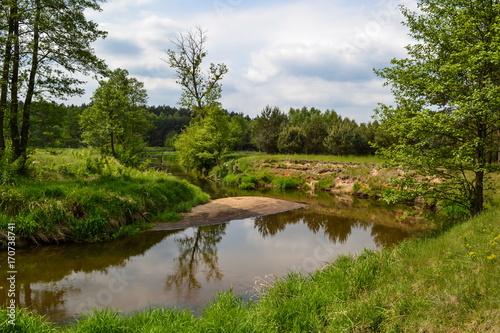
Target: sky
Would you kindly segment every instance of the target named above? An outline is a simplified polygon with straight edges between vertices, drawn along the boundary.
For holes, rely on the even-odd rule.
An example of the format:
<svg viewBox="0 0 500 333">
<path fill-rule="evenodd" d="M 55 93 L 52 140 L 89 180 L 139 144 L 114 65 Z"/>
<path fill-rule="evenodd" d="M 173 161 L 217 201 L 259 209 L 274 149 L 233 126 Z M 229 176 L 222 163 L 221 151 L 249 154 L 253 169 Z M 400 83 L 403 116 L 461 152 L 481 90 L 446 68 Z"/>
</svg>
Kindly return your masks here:
<svg viewBox="0 0 500 333">
<path fill-rule="evenodd" d="M 87 17 L 108 33 L 108 37 L 93 44 L 96 54 L 107 62 L 111 69 L 126 68 L 132 76 L 145 83 L 149 98 L 147 104 L 178 106 L 182 88 L 175 82 L 174 71 L 162 60 L 166 58 L 165 50 L 175 48 L 171 41 L 179 34 L 199 26 L 206 31 L 208 56 L 204 59 L 205 70 L 212 63 L 223 63 L 230 69 L 222 81 L 222 97 L 220 101 L 225 109 L 256 117 L 266 105 L 275 106 L 286 112 L 291 108 L 314 107 L 323 111 L 333 109 L 342 116 L 361 122 L 372 121 L 373 109 L 380 103 L 392 103 L 393 97 L 389 87 L 383 87 L 384 81 L 373 73 L 373 69 L 390 66 L 390 59 L 406 57 L 405 45 L 412 43 L 407 30 L 401 23 L 403 18 L 398 9 L 400 4 L 414 9 L 417 0 L 385 0 L 379 1 L 357 0 L 113 0 L 109 0 L 102 5 L 102 12 L 89 12 Z M 98 83 L 91 77 L 85 87 L 87 93 L 83 96 L 65 101 L 74 104 L 88 103 Z"/>
</svg>

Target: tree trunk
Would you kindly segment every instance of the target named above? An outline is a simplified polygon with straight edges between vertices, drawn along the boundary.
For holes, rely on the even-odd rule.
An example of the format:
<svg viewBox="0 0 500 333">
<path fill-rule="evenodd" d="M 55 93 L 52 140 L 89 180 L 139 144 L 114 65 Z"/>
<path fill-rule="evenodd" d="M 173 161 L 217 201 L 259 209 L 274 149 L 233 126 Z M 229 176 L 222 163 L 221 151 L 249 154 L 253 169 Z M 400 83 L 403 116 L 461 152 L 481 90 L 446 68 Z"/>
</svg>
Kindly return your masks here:
<svg viewBox="0 0 500 333">
<path fill-rule="evenodd" d="M 15 159 L 19 158 L 21 154 L 20 149 L 20 139 L 18 125 L 18 111 L 19 107 L 18 102 L 18 94 L 19 72 L 20 55 L 19 36 L 19 23 L 17 3 L 14 3 L 12 11 L 13 15 L 13 38 L 14 50 L 12 68 L 11 91 L 11 101 L 10 122 L 10 126 L 11 136 L 14 158 Z"/>
<path fill-rule="evenodd" d="M 3 122 L 4 124 L 5 113 L 7 106 L 8 85 L 10 64 L 12 55 L 12 44 L 14 25 L 14 12 L 13 14 L 14 7 L 12 6 L 10 10 L 10 16 L 8 22 L 8 34 L 5 46 L 4 60 L 2 73 L 2 77 L 0 97 L 0 152 L 6 149 Z"/>
<path fill-rule="evenodd" d="M 114 144 L 114 133 L 112 132 L 110 136 L 111 138 L 111 146 L 113 158 L 114 156 L 116 159 L 116 156 Z"/>
<path fill-rule="evenodd" d="M 34 93 L 36 79 L 36 75 L 38 68 L 39 37 L 39 25 L 41 8 L 40 4 L 40 0 L 36 0 L 36 11 L 34 24 L 33 37 L 33 45 L 31 67 L 30 73 L 24 105 L 23 110 L 22 124 L 21 133 L 20 150 L 23 155 L 26 155 L 26 152 L 28 144 L 30 123 L 30 113 L 33 95 Z"/>
<path fill-rule="evenodd" d="M 472 205 L 472 209 L 471 212 L 473 216 L 475 216 L 482 212 L 483 208 L 484 198 L 484 173 L 483 171 L 475 172 L 476 176 L 476 183 L 474 197 L 474 201 Z"/>
</svg>

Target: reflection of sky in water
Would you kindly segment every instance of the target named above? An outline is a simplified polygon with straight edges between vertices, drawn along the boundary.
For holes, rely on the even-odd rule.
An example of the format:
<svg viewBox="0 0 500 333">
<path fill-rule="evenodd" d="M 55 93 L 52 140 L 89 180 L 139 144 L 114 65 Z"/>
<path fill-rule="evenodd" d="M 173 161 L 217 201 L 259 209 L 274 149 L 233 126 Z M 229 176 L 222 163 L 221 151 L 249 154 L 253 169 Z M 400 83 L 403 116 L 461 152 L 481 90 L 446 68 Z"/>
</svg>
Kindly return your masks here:
<svg viewBox="0 0 500 333">
<path fill-rule="evenodd" d="M 28 305 L 55 320 L 67 319 L 94 307 L 107 305 L 125 312 L 146 308 L 150 305 L 178 306 L 197 309 L 213 299 L 217 291 L 224 291 L 232 287 L 235 294 L 245 294 L 253 288 L 257 277 L 264 278 L 270 274 L 281 276 L 289 270 L 301 269 L 309 273 L 319 267 L 323 261 L 328 260 L 341 253 L 359 252 L 366 248 L 374 249 L 380 247 L 381 239 L 393 243 L 411 235 L 398 229 L 369 224 L 343 218 L 336 221 L 330 216 L 317 214 L 310 222 L 305 222 L 310 214 L 298 210 L 273 216 L 233 221 L 228 224 L 189 229 L 165 236 L 154 233 L 144 233 L 136 238 L 105 244 L 79 244 L 60 247 L 55 246 L 40 249 L 41 254 L 37 254 L 36 250 L 19 251 L 17 257 L 23 277 L 18 286 L 21 304 Z M 3 304 L 6 299 L 5 289 L 1 291 L 0 300 Z M 51 260 L 41 260 L 44 266 L 40 266 L 40 257 L 49 257 Z"/>
</svg>

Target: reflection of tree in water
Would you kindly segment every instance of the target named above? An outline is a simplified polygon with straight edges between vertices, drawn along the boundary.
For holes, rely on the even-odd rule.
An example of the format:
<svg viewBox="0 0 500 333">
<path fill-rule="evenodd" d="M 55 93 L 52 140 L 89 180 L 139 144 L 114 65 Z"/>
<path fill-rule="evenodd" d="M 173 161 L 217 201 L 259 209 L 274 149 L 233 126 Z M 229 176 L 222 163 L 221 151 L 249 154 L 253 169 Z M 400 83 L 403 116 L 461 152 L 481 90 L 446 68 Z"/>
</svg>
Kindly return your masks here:
<svg viewBox="0 0 500 333">
<path fill-rule="evenodd" d="M 301 209 L 277 214 L 259 217 L 255 219 L 254 226 L 264 238 L 269 236 L 273 237 L 280 232 L 285 230 L 288 225 L 303 223 L 315 234 L 322 230 L 333 244 L 339 243 L 342 244 L 346 242 L 351 234 L 354 228 L 364 229 L 365 231 L 371 228 L 371 234 L 377 246 L 386 246 L 395 244 L 405 238 L 411 236 L 411 233 L 394 227 L 389 227 L 371 222 L 362 221 L 349 217 L 332 214 L 327 214 L 318 212 L 313 209 Z"/>
<path fill-rule="evenodd" d="M 296 210 L 283 213 L 259 217 L 255 219 L 254 226 L 259 232 L 263 238 L 270 236 L 272 237 L 286 229 L 287 225 L 303 223 L 315 234 L 322 230 L 333 243 L 339 242 L 344 243 L 348 238 L 352 231 L 352 227 L 357 225 L 357 223 L 351 219 L 323 214 L 308 210 Z"/>
<path fill-rule="evenodd" d="M 73 273 L 90 273 L 98 271 L 105 273 L 114 268 L 122 267 L 133 257 L 143 255 L 151 248 L 162 241 L 165 237 L 177 232 L 151 232 L 107 243 L 83 244 L 71 244 L 48 246 L 44 247 L 19 249 L 16 254 L 16 268 L 19 273 L 16 277 L 16 284 L 18 292 L 16 294 L 16 303 L 22 307 L 27 307 L 41 314 L 47 314 L 50 318 L 55 320 L 74 316 L 74 312 L 70 314 L 65 302 L 73 296 L 81 294 L 81 289 L 72 287 L 71 283 L 65 283 L 66 279 Z M 8 288 L 0 288 L 0 306 L 8 303 Z M 0 271 L 0 280 L 5 282 L 8 276 L 6 271 Z M 0 251 L 0 262 L 7 262 L 6 253 Z"/>
<path fill-rule="evenodd" d="M 395 245 L 401 242 L 401 240 L 410 237 L 413 233 L 405 230 L 393 227 L 390 227 L 382 225 L 373 225 L 371 233 L 374 239 L 374 242 L 379 246 L 390 246 Z"/>
<path fill-rule="evenodd" d="M 36 311 L 42 315 L 48 315 L 57 318 L 68 318 L 74 315 L 73 313 L 69 313 L 65 305 L 67 297 L 70 295 L 80 294 L 81 292 L 80 288 L 75 288 L 71 286 L 58 286 L 52 283 L 49 287 L 39 290 L 32 290 L 31 285 L 29 283 L 21 285 L 20 292 L 24 302 L 16 303 L 19 304 L 23 304 L 23 306 Z"/>
<path fill-rule="evenodd" d="M 201 227 L 197 228 L 193 236 L 185 236 L 176 240 L 179 250 L 179 256 L 174 259 L 176 263 L 175 269 L 175 273 L 168 275 L 166 281 L 166 288 L 169 292 L 174 286 L 179 296 L 185 290 L 188 296 L 193 292 L 202 287 L 197 278 L 198 271 L 202 270 L 205 276 L 207 282 L 211 280 L 221 280 L 223 275 L 218 266 L 217 245 L 225 234 L 227 224 L 219 224 L 217 225 Z"/>
</svg>

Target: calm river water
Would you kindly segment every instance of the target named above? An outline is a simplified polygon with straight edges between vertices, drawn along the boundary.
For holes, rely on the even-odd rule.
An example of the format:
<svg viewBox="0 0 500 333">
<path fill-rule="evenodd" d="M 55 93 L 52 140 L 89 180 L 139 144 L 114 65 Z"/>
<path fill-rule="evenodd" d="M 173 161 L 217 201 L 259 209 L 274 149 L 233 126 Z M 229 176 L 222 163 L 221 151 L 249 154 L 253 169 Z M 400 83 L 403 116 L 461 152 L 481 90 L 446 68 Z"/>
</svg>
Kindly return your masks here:
<svg viewBox="0 0 500 333">
<path fill-rule="evenodd" d="M 245 195 L 264 195 L 309 203 L 310 207 L 263 217 L 234 220 L 229 223 L 170 232 L 146 232 L 134 237 L 109 243 L 89 244 L 74 244 L 23 249 L 18 250 L 16 254 L 18 304 L 36 311 L 55 321 L 67 320 L 96 307 L 100 308 L 108 306 L 126 313 L 154 306 L 176 306 L 197 311 L 216 296 L 216 292 L 230 289 L 247 299 L 255 296 L 254 288 L 260 284 L 272 282 L 272 276 L 281 276 L 290 270 L 313 271 L 339 254 L 361 252 L 364 248 L 375 249 L 393 245 L 413 235 L 414 231 L 397 227 L 395 221 L 409 208 L 402 206 L 387 206 L 382 203 L 347 197 L 337 197 L 324 193 L 313 195 L 298 191 L 282 192 L 271 190 L 244 193 L 227 191 L 213 191 L 205 187 L 214 196 Z M 0 290 L 0 303 L 5 304 L 7 293 L 6 287 Z M 5 252 L 0 252 L 0 262 L 7 262 Z M 3 269 L 0 278 L 6 280 Z"/>
</svg>

